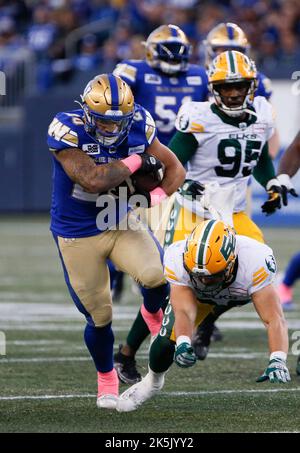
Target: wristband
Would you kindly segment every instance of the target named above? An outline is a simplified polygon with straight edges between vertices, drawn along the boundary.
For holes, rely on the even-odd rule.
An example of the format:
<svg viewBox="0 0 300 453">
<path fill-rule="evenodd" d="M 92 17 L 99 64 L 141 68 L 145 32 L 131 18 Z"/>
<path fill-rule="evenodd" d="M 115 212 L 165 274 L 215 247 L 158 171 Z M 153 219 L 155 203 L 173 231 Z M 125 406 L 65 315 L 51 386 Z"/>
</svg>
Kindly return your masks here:
<svg viewBox="0 0 300 453">
<path fill-rule="evenodd" d="M 151 206 L 154 206 L 158 204 L 167 197 L 167 195 L 165 191 L 160 187 L 157 187 L 151 191 L 150 190 L 150 194 Z"/>
<path fill-rule="evenodd" d="M 138 154 L 134 154 L 120 161 L 129 169 L 129 170 L 131 174 L 132 174 L 140 168 L 142 164 L 142 158 Z"/>
<path fill-rule="evenodd" d="M 181 345 L 183 343 L 189 343 L 187 344 L 191 345 L 191 340 L 188 336 L 182 335 L 180 335 L 176 340 L 176 345 L 177 347 Z"/>
<path fill-rule="evenodd" d="M 281 351 L 275 351 L 270 354 L 270 361 L 277 358 L 285 362 L 287 358 L 287 354 L 285 352 Z"/>
<path fill-rule="evenodd" d="M 280 184 L 277 178 L 276 177 L 271 179 L 270 179 L 266 185 L 266 189 L 268 192 L 272 186 L 279 187 L 280 187 Z"/>
</svg>

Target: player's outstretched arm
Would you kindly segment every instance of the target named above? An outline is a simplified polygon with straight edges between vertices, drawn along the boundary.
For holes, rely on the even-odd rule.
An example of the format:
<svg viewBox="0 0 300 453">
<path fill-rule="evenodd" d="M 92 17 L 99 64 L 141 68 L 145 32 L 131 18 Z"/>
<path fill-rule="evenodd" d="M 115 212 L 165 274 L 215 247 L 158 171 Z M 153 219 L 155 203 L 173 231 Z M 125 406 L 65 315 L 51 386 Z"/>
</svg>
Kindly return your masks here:
<svg viewBox="0 0 300 453">
<path fill-rule="evenodd" d="M 174 312 L 175 320 L 174 327 L 176 339 L 176 345 L 174 357 L 174 360 L 177 365 L 184 368 L 192 366 L 196 363 L 196 358 L 191 344 L 191 340 L 195 324 L 197 312 L 197 302 L 191 288 L 184 286 L 171 285 L 171 293 L 170 298 L 172 307 Z"/>
<path fill-rule="evenodd" d="M 152 143 L 147 149 L 147 152 L 156 157 L 164 164 L 165 168 L 164 177 L 160 185 L 161 187 L 168 196 L 172 195 L 184 182 L 186 172 L 179 160 L 175 155 L 169 148 L 164 145 L 156 138 Z"/>
<path fill-rule="evenodd" d="M 152 170 L 147 167 L 153 165 L 155 169 L 155 161 L 154 163 L 149 159 L 134 154 L 124 159 L 114 161 L 108 164 L 97 166 L 94 161 L 81 150 L 78 148 L 72 148 L 55 153 L 55 157 L 61 164 L 71 180 L 79 184 L 87 191 L 93 193 L 99 193 L 104 192 L 119 185 L 134 172 L 145 167 L 149 170 Z"/>
<path fill-rule="evenodd" d="M 283 204 L 286 206 L 288 203 L 288 193 L 295 197 L 298 196 L 292 183 L 290 178 L 296 174 L 300 167 L 300 131 L 287 149 L 283 155 L 279 163 L 278 174 L 277 178 L 281 184 L 282 190 L 282 194 Z"/>
<path fill-rule="evenodd" d="M 288 331 L 287 326 L 282 309 L 279 297 L 273 285 L 269 285 L 252 294 L 252 300 L 257 312 L 267 329 L 270 354 L 270 360 L 268 366 L 263 373 L 257 380 L 257 382 L 262 382 L 268 380 L 271 382 L 285 383 L 291 380 L 288 369 L 286 365 L 286 360 L 288 349 Z"/>
</svg>

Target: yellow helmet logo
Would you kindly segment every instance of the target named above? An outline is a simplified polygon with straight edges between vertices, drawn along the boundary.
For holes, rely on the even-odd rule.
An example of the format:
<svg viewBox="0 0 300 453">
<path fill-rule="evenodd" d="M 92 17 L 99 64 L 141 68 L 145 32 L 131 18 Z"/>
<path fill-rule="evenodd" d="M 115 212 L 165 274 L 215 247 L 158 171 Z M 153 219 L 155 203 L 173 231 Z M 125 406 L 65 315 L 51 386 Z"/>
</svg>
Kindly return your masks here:
<svg viewBox="0 0 300 453">
<path fill-rule="evenodd" d="M 207 220 L 197 226 L 193 231 L 187 241 L 184 256 L 184 266 L 188 273 L 205 276 L 209 276 L 225 272 L 231 267 L 235 260 L 235 244 L 236 242 L 234 230 L 228 225 L 221 221 L 213 220 Z"/>
</svg>

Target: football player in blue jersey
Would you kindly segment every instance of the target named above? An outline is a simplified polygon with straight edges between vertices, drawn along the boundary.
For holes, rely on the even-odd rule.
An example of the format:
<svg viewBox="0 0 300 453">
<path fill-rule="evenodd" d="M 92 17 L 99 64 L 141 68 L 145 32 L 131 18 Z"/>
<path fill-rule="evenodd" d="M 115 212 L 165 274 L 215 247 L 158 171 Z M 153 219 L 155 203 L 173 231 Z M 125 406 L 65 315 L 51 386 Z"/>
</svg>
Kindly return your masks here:
<svg viewBox="0 0 300 453">
<path fill-rule="evenodd" d="M 185 34 L 177 25 L 162 25 L 151 33 L 144 44 L 145 48 L 145 60 L 126 60 L 117 65 L 114 74 L 118 75 L 131 86 L 136 102 L 142 105 L 151 113 L 156 125 L 158 138 L 163 144 L 167 145 L 176 131 L 175 122 L 177 113 L 182 104 L 187 101 L 206 101 L 208 96 L 208 81 L 205 68 L 189 63 L 192 48 Z M 137 370 L 134 358 L 136 352 L 149 333 L 140 311 L 128 335 L 126 345 L 120 345 L 119 350 L 115 357 L 115 364 L 121 381 L 129 384 L 133 384 L 142 378 Z M 119 282 L 120 273 L 116 274 L 114 268 L 110 265 L 111 275 L 115 274 Z"/>
<path fill-rule="evenodd" d="M 175 124 L 177 112 L 183 103 L 189 101 L 206 101 L 208 96 L 208 81 L 205 68 L 189 63 L 192 48 L 184 32 L 178 27 L 174 25 L 162 25 L 151 33 L 144 44 L 145 48 L 145 60 L 126 60 L 116 66 L 114 74 L 118 75 L 130 85 L 133 91 L 136 101 L 145 107 L 152 115 L 156 125 L 159 139 L 163 144 L 167 145 L 176 131 Z"/>
<path fill-rule="evenodd" d="M 168 294 L 168 285 L 163 274 L 159 247 L 150 233 L 138 220 L 130 208 L 126 187 L 133 188 L 131 177 L 138 169 L 146 174 L 159 172 L 163 163 L 165 168 L 164 175 L 159 186 L 146 194 L 147 201 L 153 205 L 170 195 L 183 183 L 185 170 L 172 152 L 157 139 L 155 124 L 150 114 L 142 107 L 135 103 L 130 87 L 120 78 L 111 74 L 102 74 L 90 81 L 84 91 L 79 109 L 58 113 L 50 124 L 48 132 L 48 145 L 53 154 L 54 171 L 51 216 L 51 230 L 58 248 L 66 282 L 71 296 L 80 312 L 86 317 L 87 323 L 84 334 L 85 342 L 97 369 L 98 386 L 97 407 L 112 409 L 116 407 L 118 395 L 118 376 L 113 367 L 113 355 L 112 306 L 107 258 L 111 259 L 119 269 L 128 273 L 139 283 L 148 289 L 141 312 L 152 334 L 158 331 L 162 317 L 161 304 Z"/>
</svg>

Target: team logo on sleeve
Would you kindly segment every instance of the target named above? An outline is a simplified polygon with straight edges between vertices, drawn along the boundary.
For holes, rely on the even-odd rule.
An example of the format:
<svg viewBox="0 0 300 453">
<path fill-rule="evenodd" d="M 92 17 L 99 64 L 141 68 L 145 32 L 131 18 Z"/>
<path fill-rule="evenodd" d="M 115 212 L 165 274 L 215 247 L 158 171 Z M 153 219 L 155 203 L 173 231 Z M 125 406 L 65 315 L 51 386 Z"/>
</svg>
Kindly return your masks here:
<svg viewBox="0 0 300 453">
<path fill-rule="evenodd" d="M 184 114 L 179 117 L 179 124 L 180 130 L 182 130 L 183 131 L 188 129 L 189 124 L 189 120 L 186 116 L 186 114 L 185 116 Z"/>
<path fill-rule="evenodd" d="M 273 255 L 269 255 L 265 260 L 268 270 L 273 273 L 276 273 L 277 268 L 275 259 Z"/>
</svg>

